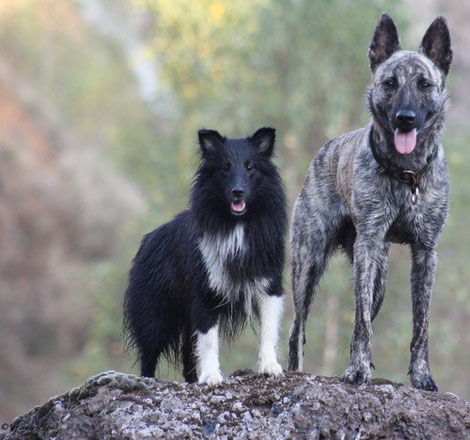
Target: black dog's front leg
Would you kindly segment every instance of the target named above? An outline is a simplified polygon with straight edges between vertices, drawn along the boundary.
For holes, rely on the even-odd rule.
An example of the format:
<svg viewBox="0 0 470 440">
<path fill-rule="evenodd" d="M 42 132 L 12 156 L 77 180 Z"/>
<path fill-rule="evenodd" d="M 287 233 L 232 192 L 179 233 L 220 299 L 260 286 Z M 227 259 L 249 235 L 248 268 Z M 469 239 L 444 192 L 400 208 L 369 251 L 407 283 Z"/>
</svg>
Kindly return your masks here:
<svg viewBox="0 0 470 440">
<path fill-rule="evenodd" d="M 342 380 L 347 383 L 358 385 L 370 383 L 371 375 L 371 339 L 372 335 L 371 316 L 374 286 L 377 273 L 379 269 L 379 262 L 387 257 L 386 251 L 380 239 L 369 237 L 362 237 L 358 236 L 354 245 L 354 286 L 356 306 L 355 315 L 355 325 L 350 350 L 350 365 L 343 375 Z"/>
<path fill-rule="evenodd" d="M 195 346 L 196 356 L 199 363 L 200 371 L 198 378 L 198 382 L 207 384 L 211 386 L 221 383 L 223 379 L 220 368 L 219 357 L 219 319 L 221 314 L 220 299 L 214 291 L 202 291 L 193 294 L 192 311 L 191 309 L 192 327 L 196 337 Z"/>
<path fill-rule="evenodd" d="M 435 249 L 426 249 L 421 246 L 415 245 L 411 246 L 412 254 L 411 286 L 412 298 L 413 324 L 413 335 L 410 347 L 411 353 L 411 358 L 409 372 L 412 385 L 417 388 L 432 391 L 437 391 L 438 389 L 431 375 L 428 357 L 428 333 L 430 306 L 436 268 L 437 258 Z"/>
</svg>

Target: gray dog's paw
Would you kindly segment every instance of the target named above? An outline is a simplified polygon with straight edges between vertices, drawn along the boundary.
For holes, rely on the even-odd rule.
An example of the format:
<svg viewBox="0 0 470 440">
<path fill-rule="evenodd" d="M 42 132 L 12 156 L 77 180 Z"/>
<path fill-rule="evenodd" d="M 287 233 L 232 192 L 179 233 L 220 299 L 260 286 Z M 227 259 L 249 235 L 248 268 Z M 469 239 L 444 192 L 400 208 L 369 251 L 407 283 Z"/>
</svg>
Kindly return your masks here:
<svg viewBox="0 0 470 440">
<path fill-rule="evenodd" d="M 369 385 L 371 380 L 371 371 L 370 367 L 364 367 L 350 366 L 343 375 L 341 380 L 345 383 L 356 385 L 360 385 L 364 384 Z"/>
<path fill-rule="evenodd" d="M 438 388 L 431 375 L 432 374 L 416 374 L 410 373 L 410 377 L 411 381 L 412 384 L 415 388 L 420 389 L 427 391 L 432 391 L 437 392 Z"/>
</svg>

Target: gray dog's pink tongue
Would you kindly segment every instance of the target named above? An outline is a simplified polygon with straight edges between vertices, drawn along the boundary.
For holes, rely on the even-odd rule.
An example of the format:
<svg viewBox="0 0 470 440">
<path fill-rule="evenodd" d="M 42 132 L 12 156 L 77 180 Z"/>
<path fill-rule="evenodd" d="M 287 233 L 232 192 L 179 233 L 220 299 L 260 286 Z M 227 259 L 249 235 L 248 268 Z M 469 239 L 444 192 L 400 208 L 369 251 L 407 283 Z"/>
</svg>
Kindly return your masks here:
<svg viewBox="0 0 470 440">
<path fill-rule="evenodd" d="M 407 154 L 411 153 L 414 149 L 416 145 L 416 141 L 417 131 L 416 129 L 412 129 L 411 131 L 405 132 L 398 130 L 400 129 L 395 129 L 394 136 L 394 141 L 396 150 L 401 154 Z"/>
</svg>

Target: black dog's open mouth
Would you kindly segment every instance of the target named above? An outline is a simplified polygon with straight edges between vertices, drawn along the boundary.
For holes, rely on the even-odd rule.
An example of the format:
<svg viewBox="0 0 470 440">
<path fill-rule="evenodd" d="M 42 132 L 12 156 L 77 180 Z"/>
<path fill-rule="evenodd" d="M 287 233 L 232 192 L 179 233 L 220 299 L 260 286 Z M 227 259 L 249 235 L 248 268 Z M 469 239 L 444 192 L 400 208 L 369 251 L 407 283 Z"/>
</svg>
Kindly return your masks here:
<svg viewBox="0 0 470 440">
<path fill-rule="evenodd" d="M 241 200 L 237 201 L 232 201 L 231 206 L 232 213 L 236 215 L 242 215 L 245 213 L 246 209 L 246 204 L 244 200 Z"/>
</svg>

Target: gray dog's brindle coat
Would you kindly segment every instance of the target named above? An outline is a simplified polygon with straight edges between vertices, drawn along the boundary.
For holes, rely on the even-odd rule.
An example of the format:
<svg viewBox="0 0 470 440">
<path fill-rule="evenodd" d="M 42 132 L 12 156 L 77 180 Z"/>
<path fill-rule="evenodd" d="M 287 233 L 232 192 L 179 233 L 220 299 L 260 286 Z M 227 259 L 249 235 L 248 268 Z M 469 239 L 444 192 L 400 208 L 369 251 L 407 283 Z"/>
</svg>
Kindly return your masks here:
<svg viewBox="0 0 470 440">
<path fill-rule="evenodd" d="M 301 370 L 305 340 L 305 324 L 315 289 L 331 255 L 338 248 L 343 249 L 354 265 L 355 323 L 350 352 L 350 364 L 343 376 L 343 382 L 355 384 L 370 383 L 372 362 L 371 353 L 372 322 L 381 307 L 384 295 L 390 242 L 410 245 L 412 256 L 411 284 L 413 319 L 413 331 L 409 372 L 413 386 L 427 390 L 437 390 L 430 371 L 428 357 L 428 327 L 430 303 L 436 267 L 436 246 L 447 216 L 449 187 L 447 167 L 440 139 L 448 97 L 444 87 L 452 59 L 449 33 L 445 19 L 439 16 L 425 33 L 419 52 L 401 50 L 396 26 L 390 16 L 383 14 L 378 23 L 369 50 L 370 66 L 373 74 L 367 95 L 372 120 L 368 126 L 334 139 L 323 146 L 310 165 L 304 186 L 295 204 L 291 233 L 295 314 L 289 342 L 289 370 Z M 403 174 L 422 171 L 414 187 L 381 169 L 371 150 L 373 140 L 389 171 L 393 169 Z M 394 132 L 409 133 L 414 129 L 418 132 L 414 150 L 408 154 L 401 154 L 394 140 Z"/>
</svg>

